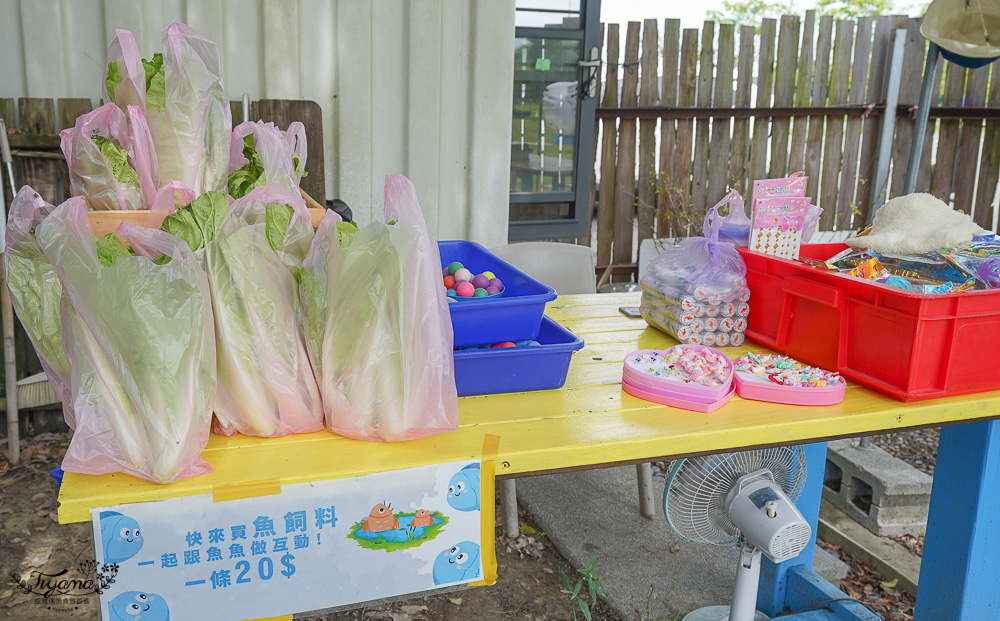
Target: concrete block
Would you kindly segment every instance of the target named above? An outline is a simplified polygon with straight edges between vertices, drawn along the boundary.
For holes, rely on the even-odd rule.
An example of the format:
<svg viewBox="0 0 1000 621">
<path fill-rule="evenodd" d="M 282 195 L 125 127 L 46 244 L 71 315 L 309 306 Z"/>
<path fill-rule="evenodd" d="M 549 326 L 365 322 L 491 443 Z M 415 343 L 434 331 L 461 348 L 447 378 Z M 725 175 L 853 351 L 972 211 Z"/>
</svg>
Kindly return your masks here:
<svg viewBox="0 0 1000 621">
<path fill-rule="evenodd" d="M 828 581 L 835 586 L 839 588 L 840 583 L 847 575 L 850 569 L 849 565 L 843 561 L 835 554 L 827 550 L 817 546 L 815 551 L 814 560 L 813 571 Z"/>
<path fill-rule="evenodd" d="M 925 531 L 931 490 L 932 478 L 875 446 L 860 448 L 850 439 L 829 442 L 824 485 L 823 498 L 857 521 L 878 536 L 905 534 L 921 534 Z"/>
</svg>

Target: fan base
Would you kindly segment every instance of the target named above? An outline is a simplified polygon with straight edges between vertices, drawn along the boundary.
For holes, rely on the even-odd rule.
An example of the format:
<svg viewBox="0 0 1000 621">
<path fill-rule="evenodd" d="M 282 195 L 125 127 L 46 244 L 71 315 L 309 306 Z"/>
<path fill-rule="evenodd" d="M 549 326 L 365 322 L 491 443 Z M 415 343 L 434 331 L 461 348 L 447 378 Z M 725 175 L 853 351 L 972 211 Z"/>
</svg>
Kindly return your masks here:
<svg viewBox="0 0 1000 621">
<path fill-rule="evenodd" d="M 728 621 L 730 606 L 707 606 L 693 611 L 684 616 L 682 621 Z M 770 618 L 760 611 L 756 611 L 755 621 L 766 621 Z"/>
</svg>

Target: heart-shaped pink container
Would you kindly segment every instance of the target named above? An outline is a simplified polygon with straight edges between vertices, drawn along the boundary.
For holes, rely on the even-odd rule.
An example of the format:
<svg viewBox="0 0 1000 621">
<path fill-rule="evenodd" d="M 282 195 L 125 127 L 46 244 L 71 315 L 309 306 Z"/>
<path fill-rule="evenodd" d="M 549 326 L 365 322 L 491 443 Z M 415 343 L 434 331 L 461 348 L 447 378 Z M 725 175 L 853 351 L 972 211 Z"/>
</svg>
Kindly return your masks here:
<svg viewBox="0 0 1000 621">
<path fill-rule="evenodd" d="M 655 371 L 660 365 L 651 366 L 643 362 L 642 356 L 651 356 L 656 354 L 664 358 L 673 348 L 666 350 L 638 350 L 627 355 L 624 362 L 622 386 L 625 392 L 642 399 L 675 407 L 702 412 L 714 411 L 729 401 L 735 392 L 733 384 L 733 362 L 725 353 L 710 347 L 694 345 L 678 345 L 680 349 L 710 350 L 721 357 L 726 363 L 725 379 L 717 386 L 708 386 L 674 377 L 656 376 Z"/>
</svg>

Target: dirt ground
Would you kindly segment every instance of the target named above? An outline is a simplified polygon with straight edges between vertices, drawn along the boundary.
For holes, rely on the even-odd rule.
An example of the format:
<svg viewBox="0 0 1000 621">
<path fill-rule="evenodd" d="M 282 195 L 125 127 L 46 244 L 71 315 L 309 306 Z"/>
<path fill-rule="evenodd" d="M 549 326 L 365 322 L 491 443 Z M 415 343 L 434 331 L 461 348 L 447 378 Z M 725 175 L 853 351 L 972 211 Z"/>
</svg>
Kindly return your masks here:
<svg viewBox="0 0 1000 621">
<path fill-rule="evenodd" d="M 10 573 L 25 576 L 35 569 L 51 574 L 68 569 L 64 577 L 80 577 L 79 564 L 94 561 L 90 524 L 58 525 L 56 511 L 57 484 L 48 472 L 59 464 L 68 444 L 68 434 L 43 434 L 23 441 L 21 466 L 8 468 L 6 439 L 0 442 L 0 528 L 0 621 L 34 621 L 56 619 L 97 619 L 98 596 L 60 597 L 54 602 L 35 594 L 25 594 L 12 583 Z M 569 593 L 560 582 L 559 571 L 574 576 L 574 584 L 579 575 L 558 553 L 543 534 L 537 532 L 527 520 L 526 534 L 513 541 L 505 540 L 497 530 L 498 581 L 493 587 L 477 587 L 441 595 L 351 611 L 310 617 L 309 621 L 383 620 L 388 621 L 443 621 L 452 619 L 565 620 L 573 618 Z M 620 621 L 613 611 L 600 602 L 593 610 L 593 618 Z"/>
</svg>

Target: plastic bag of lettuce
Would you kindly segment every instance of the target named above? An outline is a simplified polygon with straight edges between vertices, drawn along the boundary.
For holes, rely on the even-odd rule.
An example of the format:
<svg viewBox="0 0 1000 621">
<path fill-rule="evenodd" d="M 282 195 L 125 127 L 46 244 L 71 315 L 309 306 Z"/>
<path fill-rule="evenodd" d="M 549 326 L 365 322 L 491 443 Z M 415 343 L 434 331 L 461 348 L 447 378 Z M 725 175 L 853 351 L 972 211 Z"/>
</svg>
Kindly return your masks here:
<svg viewBox="0 0 1000 621">
<path fill-rule="evenodd" d="M 160 231 L 122 224 L 117 232 L 144 256 L 136 256 L 112 235 L 97 241 L 90 227 L 83 198 L 74 198 L 54 209 L 35 229 L 35 239 L 61 283 L 60 326 L 66 361 L 71 372 L 68 405 L 75 417 L 76 429 L 63 462 L 64 470 L 92 474 L 122 472 L 163 484 L 212 470 L 200 456 L 209 436 L 215 381 L 215 339 L 207 279 L 193 254 L 183 243 Z M 50 301 L 56 295 L 54 285 L 44 297 Z M 19 310 L 23 322 L 30 323 L 30 315 Z M 151 256 L 167 257 L 171 260 L 151 260 Z M 45 268 L 39 258 L 35 269 Z"/>
<path fill-rule="evenodd" d="M 365 440 L 400 441 L 457 429 L 458 411 L 452 352 L 453 332 L 443 288 L 440 284 L 440 258 L 437 244 L 427 231 L 412 183 L 401 174 L 386 177 L 384 219 L 358 231 L 329 211 L 320 225 L 304 263 L 300 289 L 311 355 L 319 377 L 327 429 L 342 435 Z"/>
<path fill-rule="evenodd" d="M 300 328 L 296 278 L 313 236 L 310 216 L 300 195 L 270 183 L 255 189 L 231 206 L 224 192 L 208 192 L 164 219 L 161 229 L 183 240 L 199 259 L 206 273 L 213 307 L 217 347 L 218 386 L 215 400 L 216 432 L 226 435 L 237 434 L 270 437 L 317 431 L 323 428 L 320 394 Z"/>
</svg>

